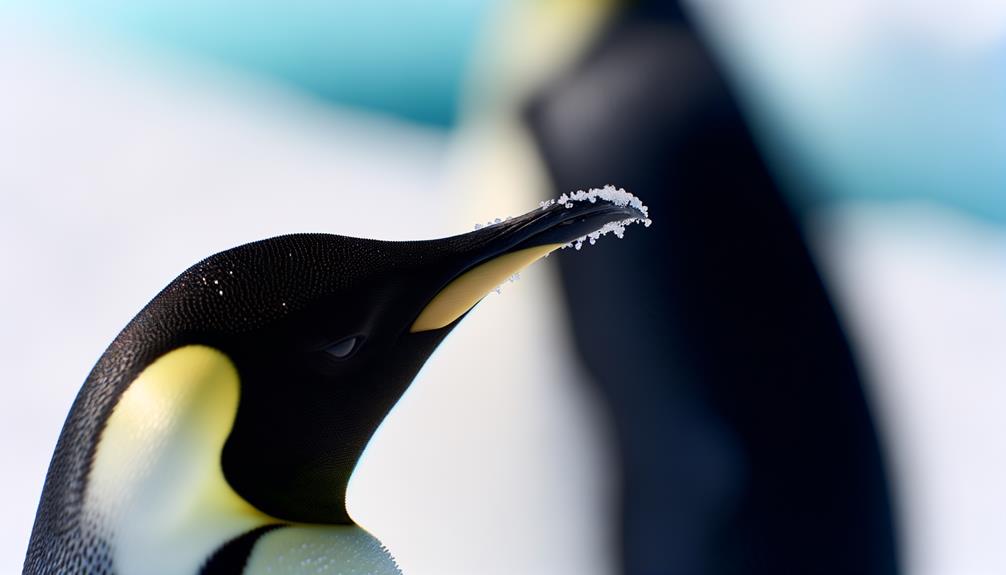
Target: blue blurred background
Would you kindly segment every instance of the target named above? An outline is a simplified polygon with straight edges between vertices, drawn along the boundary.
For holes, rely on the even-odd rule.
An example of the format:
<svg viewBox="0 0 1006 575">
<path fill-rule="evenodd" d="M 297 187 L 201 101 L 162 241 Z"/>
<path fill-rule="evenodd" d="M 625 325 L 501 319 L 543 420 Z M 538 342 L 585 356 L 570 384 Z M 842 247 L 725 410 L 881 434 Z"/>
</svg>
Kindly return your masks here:
<svg viewBox="0 0 1006 575">
<path fill-rule="evenodd" d="M 9 0 L 0 5 L 0 298 L 5 400 L 0 402 L 0 455 L 6 463 L 0 498 L 9 518 L 0 527 L 0 571 L 16 572 L 21 564 L 49 457 L 76 390 L 105 346 L 147 300 L 188 265 L 215 251 L 271 235 L 309 230 L 386 239 L 437 237 L 468 231 L 473 223 L 523 212 L 564 191 L 610 183 L 626 187 L 650 204 L 654 227 L 544 262 L 479 306 L 437 353 L 372 442 L 350 486 L 350 512 L 388 547 L 406 573 L 888 573 L 980 575 L 1006 572 L 1006 454 L 1002 411 L 1006 395 L 1006 9 L 988 2 L 695 0 L 689 3 L 490 0 L 253 3 L 83 0 L 73 3 Z"/>
</svg>

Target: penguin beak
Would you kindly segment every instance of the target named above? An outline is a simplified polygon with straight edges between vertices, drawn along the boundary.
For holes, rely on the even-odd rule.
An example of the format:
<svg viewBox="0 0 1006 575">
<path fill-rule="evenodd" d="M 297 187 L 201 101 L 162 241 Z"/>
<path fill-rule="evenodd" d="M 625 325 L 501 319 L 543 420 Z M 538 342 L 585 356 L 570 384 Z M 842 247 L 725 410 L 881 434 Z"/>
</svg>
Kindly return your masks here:
<svg viewBox="0 0 1006 575">
<path fill-rule="evenodd" d="M 552 203 L 518 217 L 487 226 L 465 235 L 442 240 L 462 245 L 463 267 L 428 303 L 412 325 L 410 332 L 414 333 L 444 328 L 451 324 L 467 312 L 487 294 L 523 268 L 553 251 L 592 234 L 606 230 L 606 226 L 624 226 L 634 222 L 649 222 L 645 211 L 631 205 L 622 205 L 598 199 L 592 202 L 587 200 L 564 203 Z"/>
</svg>

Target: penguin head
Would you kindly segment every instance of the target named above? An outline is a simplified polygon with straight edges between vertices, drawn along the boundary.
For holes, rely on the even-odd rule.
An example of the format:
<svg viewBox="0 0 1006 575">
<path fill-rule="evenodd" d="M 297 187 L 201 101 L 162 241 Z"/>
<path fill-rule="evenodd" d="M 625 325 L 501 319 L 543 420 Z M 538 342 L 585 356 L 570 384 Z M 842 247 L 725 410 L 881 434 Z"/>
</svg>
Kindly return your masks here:
<svg viewBox="0 0 1006 575">
<path fill-rule="evenodd" d="M 367 442 L 435 348 L 480 299 L 514 272 L 558 247 L 606 227 L 646 219 L 642 206 L 591 200 L 547 205 L 524 215 L 462 235 L 430 241 L 389 242 L 320 234 L 283 236 L 237 247 L 206 259 L 177 277 L 133 322 L 140 332 L 157 339 L 159 350 L 197 343 L 213 347 L 228 355 L 240 377 L 240 398 L 235 420 L 221 457 L 224 476 L 236 493 L 263 512 L 286 521 L 329 524 L 352 523 L 345 509 L 345 492 L 349 477 Z"/>
</svg>

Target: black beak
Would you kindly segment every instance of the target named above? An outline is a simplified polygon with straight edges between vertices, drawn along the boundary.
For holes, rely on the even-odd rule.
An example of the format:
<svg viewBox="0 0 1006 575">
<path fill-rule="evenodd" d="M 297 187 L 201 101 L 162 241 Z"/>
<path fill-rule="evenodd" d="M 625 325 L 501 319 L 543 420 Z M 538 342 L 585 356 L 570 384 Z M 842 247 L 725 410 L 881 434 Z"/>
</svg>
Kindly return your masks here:
<svg viewBox="0 0 1006 575">
<path fill-rule="evenodd" d="M 444 275 L 435 274 L 440 279 L 409 330 L 413 333 L 442 329 L 453 324 L 488 293 L 524 267 L 555 249 L 567 245 L 581 246 L 584 241 L 592 241 L 611 231 L 620 237 L 626 225 L 637 222 L 649 225 L 647 209 L 635 196 L 609 186 L 601 190 L 564 195 L 555 201 L 543 203 L 540 208 L 518 217 L 496 222 L 470 233 L 437 241 L 437 247 L 450 255 L 442 263 Z"/>
</svg>

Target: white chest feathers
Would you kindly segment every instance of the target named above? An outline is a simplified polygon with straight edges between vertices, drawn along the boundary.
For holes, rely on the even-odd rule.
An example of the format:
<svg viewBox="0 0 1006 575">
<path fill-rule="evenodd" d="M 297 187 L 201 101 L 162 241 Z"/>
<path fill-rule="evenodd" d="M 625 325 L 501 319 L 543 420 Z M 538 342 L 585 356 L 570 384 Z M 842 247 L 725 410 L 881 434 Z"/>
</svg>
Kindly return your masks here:
<svg viewBox="0 0 1006 575">
<path fill-rule="evenodd" d="M 219 456 L 235 419 L 240 389 L 237 371 L 225 354 L 206 346 L 187 346 L 169 352 L 147 367 L 124 393 L 109 418 L 99 441 L 85 494 L 85 519 L 99 529 L 112 548 L 113 561 L 118 575 L 196 575 L 207 558 L 228 541 L 259 526 L 280 523 L 251 506 L 230 488 L 223 475 Z M 246 566 L 246 573 L 294 574 L 339 573 L 399 573 L 392 559 L 375 539 L 357 526 L 290 526 L 271 531 L 257 541 Z"/>
<path fill-rule="evenodd" d="M 259 540 L 248 560 L 244 574 L 249 575 L 400 575 L 400 571 L 392 558 L 377 539 L 358 526 L 328 526 L 320 527 L 294 526 L 271 531 Z"/>
</svg>

